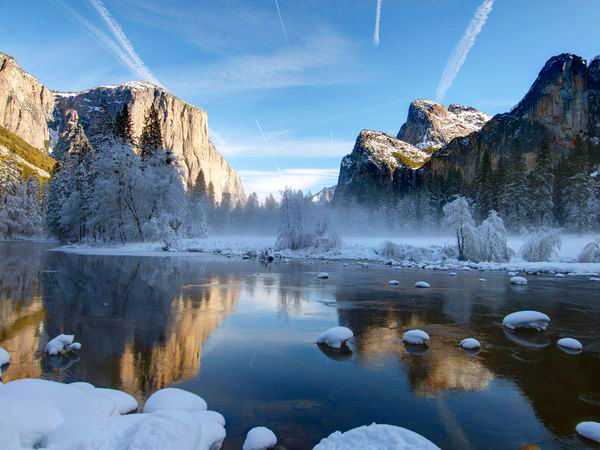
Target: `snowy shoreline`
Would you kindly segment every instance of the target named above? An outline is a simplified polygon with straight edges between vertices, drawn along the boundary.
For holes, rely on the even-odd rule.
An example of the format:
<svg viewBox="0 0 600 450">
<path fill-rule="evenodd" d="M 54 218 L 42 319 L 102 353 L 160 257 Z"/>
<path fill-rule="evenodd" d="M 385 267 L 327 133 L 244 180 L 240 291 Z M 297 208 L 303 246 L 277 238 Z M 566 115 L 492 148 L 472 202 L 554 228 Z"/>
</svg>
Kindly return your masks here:
<svg viewBox="0 0 600 450">
<path fill-rule="evenodd" d="M 453 244 L 452 237 L 446 236 L 428 237 L 380 238 L 345 238 L 341 249 L 328 251 L 313 249 L 294 251 L 289 250 L 273 251 L 274 236 L 253 237 L 223 236 L 206 239 L 186 239 L 181 241 L 180 249 L 175 251 L 163 251 L 159 242 L 145 243 L 131 243 L 123 245 L 99 246 L 88 244 L 64 245 L 49 250 L 54 251 L 82 255 L 111 256 L 182 257 L 216 257 L 239 258 L 255 257 L 266 250 L 277 259 L 286 260 L 320 260 L 353 263 L 366 262 L 391 265 L 395 267 L 418 268 L 432 270 L 472 270 L 546 273 L 550 274 L 559 273 L 571 275 L 596 277 L 600 275 L 600 263 L 583 263 L 577 262 L 576 256 L 586 243 L 593 240 L 594 236 L 575 236 L 565 235 L 562 248 L 555 260 L 538 262 L 528 262 L 514 256 L 509 263 L 473 262 L 464 262 L 442 256 L 443 249 Z M 411 246 L 417 253 L 436 255 L 440 256 L 428 259 L 408 258 L 392 259 L 381 254 L 381 247 L 386 240 L 401 245 Z M 523 239 L 518 237 L 510 237 L 509 246 L 514 250 L 518 250 Z"/>
</svg>

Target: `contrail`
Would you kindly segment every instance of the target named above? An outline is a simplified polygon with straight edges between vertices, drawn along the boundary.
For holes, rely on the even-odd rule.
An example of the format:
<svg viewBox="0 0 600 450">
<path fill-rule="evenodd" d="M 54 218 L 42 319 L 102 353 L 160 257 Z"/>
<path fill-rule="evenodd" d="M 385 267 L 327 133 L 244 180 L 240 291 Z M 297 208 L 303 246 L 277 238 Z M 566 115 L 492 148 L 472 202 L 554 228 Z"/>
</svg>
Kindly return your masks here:
<svg viewBox="0 0 600 450">
<path fill-rule="evenodd" d="M 384 0 L 377 0 L 375 28 L 373 38 L 373 44 L 377 47 L 379 46 L 380 40 L 380 29 L 381 13 L 382 1 Z"/>
<path fill-rule="evenodd" d="M 441 101 L 452 84 L 459 71 L 466 59 L 467 55 L 474 44 L 477 36 L 486 22 L 494 4 L 494 0 L 485 0 L 477 9 L 466 30 L 458 44 L 453 50 L 444 70 L 436 91 L 436 97 L 438 101 Z"/>
<path fill-rule="evenodd" d="M 125 52 L 126 52 L 135 68 L 136 73 L 145 80 L 155 84 L 160 85 L 159 81 L 145 64 L 136 52 L 120 26 L 112 16 L 101 0 L 89 0 L 90 3 L 98 13 L 109 28 Z"/>
<path fill-rule="evenodd" d="M 274 0 L 280 24 L 283 31 L 286 42 L 288 46 L 290 45 L 286 28 L 282 18 L 278 2 L 278 0 Z"/>
<path fill-rule="evenodd" d="M 97 41 L 116 56 L 127 67 L 134 72 L 138 72 L 136 67 L 128 56 L 121 48 L 118 44 L 102 31 L 74 10 L 67 6 L 60 0 L 51 0 L 52 3 L 66 14 L 78 22 L 91 37 L 97 39 Z"/>
<path fill-rule="evenodd" d="M 280 175 L 282 182 L 286 182 L 285 181 L 283 174 L 279 165 L 271 149 L 266 140 L 265 136 L 261 127 L 258 121 L 259 120 L 255 120 L 258 128 L 262 137 L 264 144 L 273 159 L 276 166 Z"/>
</svg>

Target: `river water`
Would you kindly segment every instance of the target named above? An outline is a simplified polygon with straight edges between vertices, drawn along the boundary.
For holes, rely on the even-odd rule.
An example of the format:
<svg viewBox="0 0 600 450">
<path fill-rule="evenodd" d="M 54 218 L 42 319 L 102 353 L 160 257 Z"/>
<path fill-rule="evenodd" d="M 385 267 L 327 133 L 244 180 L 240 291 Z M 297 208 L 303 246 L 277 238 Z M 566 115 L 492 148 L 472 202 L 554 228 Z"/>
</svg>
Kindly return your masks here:
<svg viewBox="0 0 600 450">
<path fill-rule="evenodd" d="M 530 275 L 527 287 L 512 286 L 505 273 L 468 271 L 453 277 L 444 272 L 374 266 L 364 269 L 352 263 L 309 261 L 263 264 L 257 261 L 209 257 L 84 256 L 50 251 L 49 244 L 0 242 L 0 346 L 11 352 L 11 363 L 3 375 L 3 382 L 26 377 L 45 378 L 64 382 L 85 381 L 130 392 L 141 402 L 160 387 L 175 386 L 199 394 L 227 419 L 225 449 L 240 448 L 247 430 L 260 424 L 273 429 L 286 450 L 310 448 L 330 433 L 374 422 L 398 425 L 420 433 L 444 449 L 514 449 L 526 444 L 537 444 L 544 448 L 580 448 L 588 443 L 575 436 L 575 425 L 582 420 L 600 420 L 600 284 L 585 279 Z M 507 333 L 500 325 L 505 314 L 522 309 L 537 309 L 553 319 L 546 333 Z M 349 353 L 327 351 L 314 344 L 322 330 L 340 324 L 354 330 Z M 62 333 L 74 334 L 83 347 L 78 358 L 47 357 L 40 351 L 49 337 Z M 428 349 L 405 348 L 400 337 L 411 328 L 425 329 L 432 338 Z M 581 340 L 586 348 L 580 355 L 566 354 L 556 346 L 556 339 L 567 336 Z M 465 337 L 479 338 L 483 348 L 477 355 L 465 353 L 457 344 Z M 433 288 L 417 290 L 413 286 L 418 279 L 428 281 Z M 329 271 L 329 280 L 316 279 L 319 271 Z M 399 280 L 400 287 L 387 287 L 390 279 Z"/>
</svg>

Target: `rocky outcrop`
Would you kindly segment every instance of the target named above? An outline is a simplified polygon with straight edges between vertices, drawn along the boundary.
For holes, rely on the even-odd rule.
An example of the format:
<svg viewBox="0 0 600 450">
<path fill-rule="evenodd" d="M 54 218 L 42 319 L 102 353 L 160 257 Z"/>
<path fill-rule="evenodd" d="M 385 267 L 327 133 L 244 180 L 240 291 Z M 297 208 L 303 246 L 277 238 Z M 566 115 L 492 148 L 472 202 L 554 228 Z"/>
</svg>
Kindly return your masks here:
<svg viewBox="0 0 600 450">
<path fill-rule="evenodd" d="M 397 138 L 413 145 L 421 149 L 438 150 L 450 142 L 453 138 L 466 136 L 481 129 L 492 117 L 472 107 L 453 104 L 446 109 L 441 104 L 428 100 L 420 99 L 412 102 L 409 108 L 407 120 L 398 133 Z"/>
<path fill-rule="evenodd" d="M 204 173 L 206 183 L 213 182 L 216 198 L 219 202 L 223 192 L 230 192 L 234 205 L 239 199 L 244 203 L 245 197 L 241 182 L 237 174 L 217 151 L 208 138 L 207 115 L 205 111 L 189 104 L 168 93 L 160 87 L 144 82 L 130 82 L 115 86 L 103 86 L 77 93 L 55 93 L 56 101 L 55 119 L 52 125 L 58 132 L 75 111 L 87 136 L 91 139 L 96 135 L 104 132 L 103 125 L 107 115 L 114 118 L 126 102 L 131 116 L 134 136 L 140 136 L 142 131 L 146 115 L 152 104 L 156 107 L 159 113 L 164 144 L 176 157 L 180 167 L 185 185 L 192 186 L 201 169 Z"/>
<path fill-rule="evenodd" d="M 54 104 L 54 97 L 51 91 L 26 72 L 20 68 L 12 57 L 0 52 L 0 125 L 19 136 L 34 147 L 42 149 L 47 148 L 50 138 L 47 122 L 52 119 Z"/>
<path fill-rule="evenodd" d="M 147 112 L 152 104 L 158 109 L 165 146 L 176 156 L 186 188 L 193 185 L 200 171 L 203 170 L 206 183 L 213 183 L 216 201 L 220 201 L 223 192 L 229 192 L 234 203 L 246 200 L 240 178 L 215 148 L 208 138 L 207 115 L 205 111 L 181 100 L 157 86 L 144 82 L 130 82 L 115 86 L 103 86 L 77 93 L 52 92 L 33 77 L 20 68 L 12 58 L 0 53 L 0 124 L 34 147 L 50 151 L 60 159 L 60 155 L 76 142 L 86 138 L 93 142 L 94 135 L 107 132 L 101 128 L 107 115 L 114 118 L 121 109 L 124 103 L 128 105 L 132 119 L 134 136 L 140 136 Z"/>
</svg>

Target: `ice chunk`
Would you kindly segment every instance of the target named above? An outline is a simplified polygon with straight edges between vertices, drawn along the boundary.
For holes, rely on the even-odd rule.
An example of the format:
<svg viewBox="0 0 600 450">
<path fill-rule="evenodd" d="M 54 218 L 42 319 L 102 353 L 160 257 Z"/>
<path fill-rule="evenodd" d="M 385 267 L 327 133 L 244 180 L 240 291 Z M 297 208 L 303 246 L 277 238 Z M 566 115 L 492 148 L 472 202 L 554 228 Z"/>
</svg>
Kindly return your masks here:
<svg viewBox="0 0 600 450">
<path fill-rule="evenodd" d="M 149 397 L 144 406 L 143 411 L 145 413 L 152 413 L 161 410 L 175 409 L 191 411 L 204 411 L 208 408 L 206 402 L 199 396 L 190 392 L 177 388 L 164 388 L 157 391 Z"/>
<path fill-rule="evenodd" d="M 56 355 L 59 353 L 65 353 L 65 348 L 73 343 L 74 337 L 73 335 L 60 334 L 51 340 L 47 343 L 45 348 L 45 352 L 51 355 Z"/>
<path fill-rule="evenodd" d="M 551 319 L 547 315 L 537 311 L 525 310 L 527 311 L 520 311 L 509 314 L 503 320 L 503 325 L 510 329 L 525 328 L 529 328 L 541 331 L 546 330 L 546 329 Z"/>
<path fill-rule="evenodd" d="M 337 431 L 320 441 L 312 450 L 362 450 L 366 449 L 389 450 L 441 450 L 436 445 L 424 437 L 414 432 L 407 429 L 391 425 L 376 424 L 374 423 L 368 426 L 362 426 L 348 431 L 344 433 Z"/>
<path fill-rule="evenodd" d="M 87 392 L 93 393 L 107 397 L 113 400 L 117 408 L 117 411 L 121 414 L 127 414 L 131 412 L 136 411 L 138 407 L 138 403 L 136 399 L 132 396 L 122 391 L 106 388 L 94 388 L 94 390 L 87 390 Z"/>
<path fill-rule="evenodd" d="M 562 338 L 557 341 L 557 344 L 561 347 L 568 349 L 577 351 L 582 350 L 583 346 L 582 346 L 581 342 L 573 338 Z"/>
<path fill-rule="evenodd" d="M 5 349 L 0 347 L 0 367 L 9 363 L 10 359 L 10 355 L 9 354 Z"/>
<path fill-rule="evenodd" d="M 339 348 L 351 338 L 353 337 L 352 331 L 348 328 L 340 326 L 336 326 L 329 329 L 322 333 L 317 339 L 317 344 L 324 344 L 334 348 Z"/>
<path fill-rule="evenodd" d="M 480 348 L 481 346 L 480 342 L 477 340 L 473 338 L 465 338 L 460 342 L 460 346 L 465 349 L 471 350 Z"/>
<path fill-rule="evenodd" d="M 527 279 L 523 277 L 519 276 L 512 276 L 510 280 L 511 283 L 517 285 L 526 285 L 527 283 Z"/>
<path fill-rule="evenodd" d="M 317 278 L 324 279 L 325 279 L 329 278 L 329 276 L 327 272 L 320 272 L 319 274 L 318 272 Z"/>
<path fill-rule="evenodd" d="M 410 330 L 404 333 L 403 340 L 405 343 L 419 345 L 427 344 L 430 339 L 429 335 L 424 331 L 416 329 L 414 330 Z"/>
<path fill-rule="evenodd" d="M 263 426 L 259 426 L 251 429 L 247 434 L 246 438 L 243 445 L 243 450 L 264 450 L 273 448 L 277 443 L 277 439 L 275 434 L 269 429 Z"/>
<path fill-rule="evenodd" d="M 393 286 L 398 286 L 400 284 L 398 280 L 390 280 L 388 283 L 388 285 Z"/>
<path fill-rule="evenodd" d="M 430 284 L 424 281 L 417 281 L 414 286 L 417 288 L 430 288 Z"/>
<path fill-rule="evenodd" d="M 579 423 L 576 427 L 576 432 L 580 435 L 586 438 L 600 443 L 600 422 L 595 422 L 590 421 L 584 422 Z"/>
</svg>

